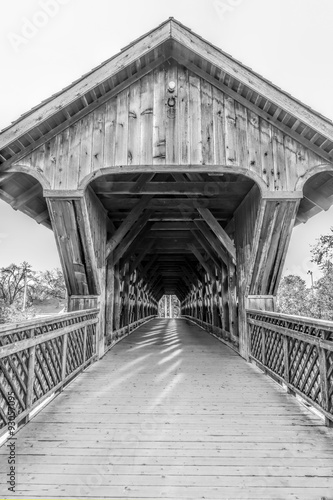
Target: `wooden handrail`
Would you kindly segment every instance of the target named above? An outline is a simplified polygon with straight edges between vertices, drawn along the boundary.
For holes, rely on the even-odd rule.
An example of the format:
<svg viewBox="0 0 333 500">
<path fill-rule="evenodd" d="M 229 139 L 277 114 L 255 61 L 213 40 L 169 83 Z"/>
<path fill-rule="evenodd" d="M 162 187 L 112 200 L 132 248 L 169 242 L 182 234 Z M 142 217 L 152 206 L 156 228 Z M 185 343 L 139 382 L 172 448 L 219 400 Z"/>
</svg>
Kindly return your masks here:
<svg viewBox="0 0 333 500">
<path fill-rule="evenodd" d="M 264 311 L 252 309 L 247 309 L 247 313 L 256 314 L 263 314 L 268 317 L 284 320 L 292 321 L 298 323 L 302 323 L 306 324 L 310 326 L 314 326 L 326 328 L 331 331 L 333 331 L 333 321 L 317 319 L 311 317 L 307 317 L 274 312 L 270 311 Z"/>
<path fill-rule="evenodd" d="M 90 314 L 98 313 L 100 309 L 94 308 L 96 309 L 89 309 L 77 311 L 61 314 L 55 315 L 51 317 L 34 319 L 18 323 L 12 324 L 7 324 L 0 326 L 0 337 L 6 335 L 14 333 L 33 328 L 37 329 L 36 328 L 57 323 L 63 321 L 70 320 L 82 317 L 82 315 L 89 313 Z"/>
<path fill-rule="evenodd" d="M 97 358 L 96 349 L 96 325 L 98 321 L 98 309 L 81 310 L 48 318 L 28 321 L 21 324 L 11 325 L 1 327 L 0 340 L 0 368 L 3 375 L 1 389 L 2 397 L 0 401 L 0 428 L 5 434 L 8 421 L 9 407 L 15 412 L 15 426 L 29 419 L 30 413 L 49 397 L 62 390 L 64 386 L 77 374 Z"/>
<path fill-rule="evenodd" d="M 250 349 L 250 358 L 256 362 L 267 373 L 280 382 L 286 385 L 290 393 L 299 395 L 322 413 L 325 418 L 326 425 L 333 426 L 333 322 L 277 313 L 269 311 L 247 310 L 247 315 Z"/>
</svg>

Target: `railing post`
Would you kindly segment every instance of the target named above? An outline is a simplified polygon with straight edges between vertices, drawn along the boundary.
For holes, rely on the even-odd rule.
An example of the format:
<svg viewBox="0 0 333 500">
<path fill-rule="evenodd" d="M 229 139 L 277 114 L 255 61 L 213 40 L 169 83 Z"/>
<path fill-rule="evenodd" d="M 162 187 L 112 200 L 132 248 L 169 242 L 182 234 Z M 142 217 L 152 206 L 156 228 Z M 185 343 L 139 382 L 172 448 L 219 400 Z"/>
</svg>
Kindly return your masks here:
<svg viewBox="0 0 333 500">
<path fill-rule="evenodd" d="M 289 356 L 288 337 L 287 335 L 283 335 L 283 341 L 284 361 L 284 379 L 286 383 L 287 384 L 289 384 L 290 380 L 290 371 Z M 294 391 L 292 391 L 288 385 L 287 385 L 286 390 L 288 394 L 292 394 L 295 395 Z"/>
<path fill-rule="evenodd" d="M 30 409 L 33 403 L 33 389 L 35 377 L 35 366 L 36 350 L 36 346 L 31 346 L 28 351 L 28 372 L 26 398 L 26 410 Z M 30 338 L 34 338 L 34 329 L 30 329 Z M 29 415 L 27 415 L 24 420 L 26 424 L 29 420 Z"/>
<path fill-rule="evenodd" d="M 83 345 L 83 363 L 85 363 L 86 359 L 87 343 L 87 324 L 84 328 L 84 332 Z"/>
<path fill-rule="evenodd" d="M 328 376 L 327 365 L 326 352 L 323 347 L 318 347 L 319 363 L 320 380 L 321 396 L 322 401 L 321 404 L 324 410 L 328 412 L 329 410 L 329 393 Z M 328 427 L 333 427 L 333 422 L 325 416 L 325 425 Z"/>
<path fill-rule="evenodd" d="M 261 338 L 262 346 L 262 363 L 265 367 L 266 365 L 266 356 L 265 339 L 265 329 L 266 328 L 262 327 L 261 334 L 262 340 Z"/>
<path fill-rule="evenodd" d="M 62 365 L 61 380 L 64 381 L 66 377 L 66 368 L 67 354 L 68 338 L 68 334 L 65 334 L 63 337 L 62 352 Z"/>
<path fill-rule="evenodd" d="M 288 336 L 284 334 L 283 339 L 284 361 L 284 378 L 286 383 L 289 383 L 290 379 L 289 364 L 289 357 L 288 340 Z"/>
</svg>

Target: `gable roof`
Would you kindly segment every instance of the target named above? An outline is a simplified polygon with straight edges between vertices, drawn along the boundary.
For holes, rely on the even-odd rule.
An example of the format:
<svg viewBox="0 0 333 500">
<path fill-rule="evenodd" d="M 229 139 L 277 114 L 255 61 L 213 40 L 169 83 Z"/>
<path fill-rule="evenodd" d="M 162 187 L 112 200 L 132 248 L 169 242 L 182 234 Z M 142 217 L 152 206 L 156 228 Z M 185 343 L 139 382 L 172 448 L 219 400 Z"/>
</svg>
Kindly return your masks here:
<svg viewBox="0 0 333 500">
<path fill-rule="evenodd" d="M 327 162 L 333 162 L 333 123 L 329 120 L 280 89 L 218 48 L 209 43 L 173 18 L 168 20 L 122 49 L 120 52 L 62 90 L 23 115 L 0 133 L 0 171 L 5 171 L 14 163 L 96 108 L 122 90 L 169 59 L 174 59 L 265 119 L 319 155 Z"/>
</svg>

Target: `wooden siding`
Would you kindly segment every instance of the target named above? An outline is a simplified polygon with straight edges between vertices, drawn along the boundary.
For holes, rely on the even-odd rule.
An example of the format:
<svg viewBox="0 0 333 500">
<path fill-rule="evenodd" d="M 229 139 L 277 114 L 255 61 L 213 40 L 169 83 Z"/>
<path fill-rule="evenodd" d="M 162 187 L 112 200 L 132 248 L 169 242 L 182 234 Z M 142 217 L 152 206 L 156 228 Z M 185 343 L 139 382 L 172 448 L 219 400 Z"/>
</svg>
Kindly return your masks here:
<svg viewBox="0 0 333 500">
<path fill-rule="evenodd" d="M 115 172 L 128 167 L 140 171 L 141 166 L 154 165 L 158 167 L 177 165 L 197 165 L 205 167 L 214 166 L 224 167 L 225 171 L 239 173 L 248 173 L 250 177 L 262 179 L 269 191 L 294 190 L 299 177 L 303 176 L 310 169 L 323 163 L 322 159 L 314 153 L 208 82 L 177 63 L 173 62 L 159 67 L 133 84 L 21 160 L 20 163 L 42 172 L 50 183 L 52 189 L 76 189 L 87 176 L 102 169 L 115 167 Z M 176 93 L 170 94 L 167 90 L 168 83 L 171 79 L 177 83 Z M 168 99 L 175 97 L 175 107 L 168 106 Z"/>
</svg>

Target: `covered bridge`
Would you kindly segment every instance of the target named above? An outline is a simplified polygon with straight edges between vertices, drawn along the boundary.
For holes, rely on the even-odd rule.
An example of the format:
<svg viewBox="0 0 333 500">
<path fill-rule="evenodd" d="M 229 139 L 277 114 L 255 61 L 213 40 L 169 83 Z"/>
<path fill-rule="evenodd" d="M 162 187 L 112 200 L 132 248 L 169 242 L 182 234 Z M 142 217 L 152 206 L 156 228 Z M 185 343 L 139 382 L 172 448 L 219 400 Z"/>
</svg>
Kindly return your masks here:
<svg viewBox="0 0 333 500">
<path fill-rule="evenodd" d="M 171 18 L 84 76 L 20 117 L 0 134 L 0 198 L 53 230 L 69 294 L 68 315 L 1 328 L 1 383 L 0 424 L 5 432 L 12 403 L 7 392 L 15 394 L 16 425 L 29 421 L 33 409 L 60 392 L 72 377 L 98 360 L 57 398 L 30 423 L 17 436 L 22 449 L 19 498 L 58 497 L 156 498 L 317 498 L 333 491 L 331 431 L 325 428 L 318 417 L 308 415 L 289 394 L 298 395 L 320 413 L 329 427 L 333 419 L 333 323 L 274 313 L 275 298 L 294 225 L 302 223 L 333 204 L 333 123 Z M 110 419 L 121 434 L 133 421 L 117 419 L 118 402 L 124 414 L 145 415 L 150 427 L 150 448 L 164 451 L 154 456 L 165 471 L 156 477 L 140 463 L 141 471 L 128 480 L 130 461 L 112 462 L 104 462 L 101 483 L 82 492 L 71 475 L 86 476 L 97 461 L 87 462 L 88 450 L 72 454 L 68 464 L 53 453 L 55 441 L 72 443 L 60 423 L 73 422 L 72 433 L 83 427 L 76 421 L 83 410 L 88 422 L 91 406 L 100 411 L 112 401 L 109 418 L 93 420 L 76 439 L 90 443 L 89 451 L 100 449 L 89 437 L 98 421 L 102 435 Z M 247 442 L 232 472 L 223 472 L 216 456 L 219 439 L 203 433 L 211 417 L 218 428 L 223 413 L 227 427 L 235 417 L 235 448 L 247 431 L 262 430 Z M 187 482 L 160 458 L 174 456 L 159 434 L 170 423 L 174 433 L 168 442 L 183 442 L 183 448 L 198 432 L 197 463 L 189 453 L 192 471 Z M 288 475 L 265 470 L 263 487 L 254 470 L 241 471 L 252 445 L 256 450 L 267 432 L 277 434 L 255 463 L 260 470 L 276 457 L 285 458 L 286 470 L 294 461 L 302 471 Z M 179 342 L 185 343 L 186 371 L 172 365 L 163 387 L 160 354 Z M 181 319 L 171 321 L 158 319 L 158 304 L 163 295 L 176 295 L 181 303 Z M 170 383 L 186 373 L 190 376 L 181 383 L 183 390 L 162 407 Z M 288 390 L 287 396 L 245 362 L 251 360 Z M 136 439 L 129 439 L 139 456 L 146 457 L 139 433 Z M 180 416 L 190 408 L 189 424 L 183 434 Z M 108 349 L 139 326 L 138 330 L 104 356 Z M 213 472 L 212 484 L 201 469 L 208 465 Z M 36 455 L 29 447 L 30 438 L 38 441 Z M 155 394 L 153 380 L 160 380 L 161 394 Z M 150 415 L 150 389 L 156 396 Z M 166 421 L 156 414 L 156 407 L 164 410 Z M 312 456 L 313 469 L 301 460 Z M 208 420 L 197 415 L 206 415 L 200 401 L 208 408 Z M 204 333 L 204 329 L 222 341 L 223 345 Z M 97 402 L 90 391 L 102 391 Z M 280 488 L 281 496 L 274 497 L 274 488 Z M 16 497 L 6 490 L 4 498 Z M 132 376 L 130 389 L 125 381 Z M 117 447 L 117 438 L 108 445 Z M 150 361 L 156 356 L 156 369 Z"/>
</svg>

